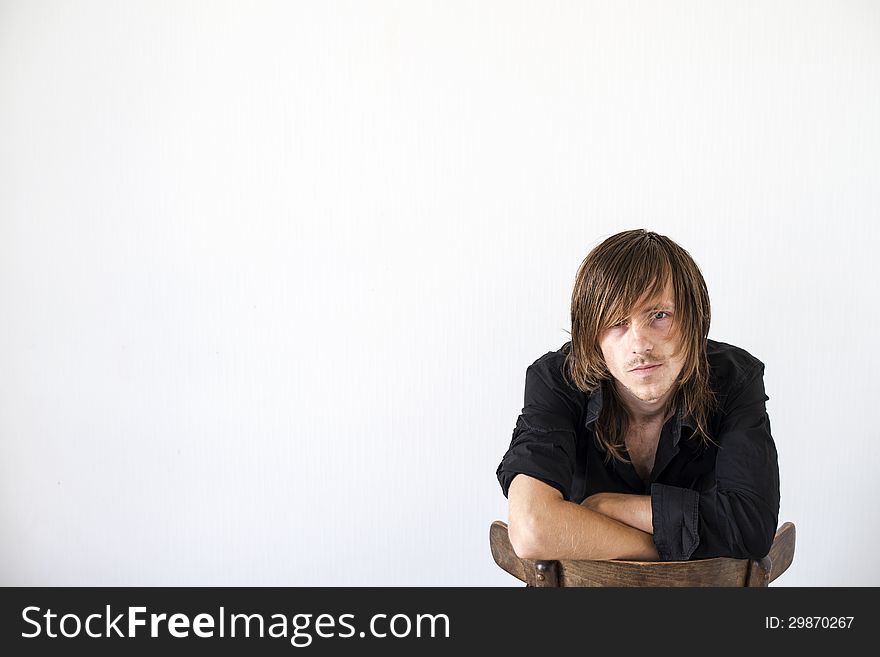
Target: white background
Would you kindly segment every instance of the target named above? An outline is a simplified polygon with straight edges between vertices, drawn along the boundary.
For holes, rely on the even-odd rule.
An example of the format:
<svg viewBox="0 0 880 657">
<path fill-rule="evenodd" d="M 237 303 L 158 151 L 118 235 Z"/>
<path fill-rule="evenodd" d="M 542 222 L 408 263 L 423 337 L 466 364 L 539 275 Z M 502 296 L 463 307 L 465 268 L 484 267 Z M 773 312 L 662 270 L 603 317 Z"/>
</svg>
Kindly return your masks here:
<svg viewBox="0 0 880 657">
<path fill-rule="evenodd" d="M 525 368 L 568 340 L 570 293 L 577 267 L 590 248 L 620 229 L 646 228 L 671 237 L 692 253 L 704 273 L 713 303 L 712 338 L 742 346 L 766 363 L 767 406 L 781 461 L 781 520 L 797 523 L 795 563 L 775 585 L 880 585 L 875 482 L 880 453 L 877 423 L 878 311 L 876 260 L 880 198 L 880 2 L 726 2 L 174 2 L 1 2 L 0 18 L 0 585 L 523 585 L 493 564 L 488 547 L 488 525 L 508 513 L 495 473 L 522 405 Z"/>
</svg>

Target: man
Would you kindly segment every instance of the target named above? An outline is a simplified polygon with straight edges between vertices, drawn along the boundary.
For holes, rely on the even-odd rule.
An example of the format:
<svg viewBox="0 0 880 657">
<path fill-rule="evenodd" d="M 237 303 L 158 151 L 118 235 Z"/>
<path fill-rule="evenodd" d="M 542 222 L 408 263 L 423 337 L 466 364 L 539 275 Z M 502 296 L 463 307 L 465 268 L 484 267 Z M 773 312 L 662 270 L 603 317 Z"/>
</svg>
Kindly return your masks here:
<svg viewBox="0 0 880 657">
<path fill-rule="evenodd" d="M 688 253 L 669 238 L 641 229 L 611 235 L 586 257 L 577 274 L 571 302 L 571 341 L 537 359 L 526 371 L 524 404 L 509 446 L 495 474 L 509 503 L 509 536 L 516 554 L 527 559 L 613 559 L 673 561 L 722 556 L 760 559 L 768 553 L 776 531 L 780 499 L 777 453 L 765 407 L 764 364 L 741 348 L 709 339 L 710 306 L 707 288 L 698 267 Z"/>
</svg>

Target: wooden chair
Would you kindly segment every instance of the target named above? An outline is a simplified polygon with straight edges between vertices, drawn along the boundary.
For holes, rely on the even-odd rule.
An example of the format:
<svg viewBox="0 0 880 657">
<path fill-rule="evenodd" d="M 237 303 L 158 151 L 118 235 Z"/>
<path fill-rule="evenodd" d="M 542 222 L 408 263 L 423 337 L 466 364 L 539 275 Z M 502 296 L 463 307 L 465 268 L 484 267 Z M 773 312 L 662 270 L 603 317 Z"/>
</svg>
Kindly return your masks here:
<svg viewBox="0 0 880 657">
<path fill-rule="evenodd" d="M 795 525 L 790 522 L 784 523 L 778 530 L 768 555 L 759 560 L 724 558 L 712 558 L 699 560 L 660 562 L 616 560 L 531 560 L 519 558 L 515 553 L 509 540 L 507 523 L 495 520 L 490 527 L 490 547 L 494 560 L 500 567 L 520 580 L 534 587 L 766 587 L 789 567 L 793 559 L 795 547 Z"/>
</svg>

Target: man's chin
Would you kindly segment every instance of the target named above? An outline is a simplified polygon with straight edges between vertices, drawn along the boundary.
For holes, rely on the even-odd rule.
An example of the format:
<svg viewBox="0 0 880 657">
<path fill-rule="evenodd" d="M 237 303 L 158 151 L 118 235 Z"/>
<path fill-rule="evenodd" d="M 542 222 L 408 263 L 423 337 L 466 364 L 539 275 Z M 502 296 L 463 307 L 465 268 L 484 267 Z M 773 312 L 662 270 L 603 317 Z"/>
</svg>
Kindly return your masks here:
<svg viewBox="0 0 880 657">
<path fill-rule="evenodd" d="M 648 386 L 632 385 L 625 385 L 621 386 L 620 380 L 618 380 L 618 390 L 625 389 L 628 393 L 642 402 L 647 403 L 653 403 L 662 399 L 670 390 L 672 386 L 668 385 L 653 384 Z"/>
<path fill-rule="evenodd" d="M 641 389 L 631 389 L 630 390 L 641 402 L 652 403 L 659 401 L 668 392 L 669 388 L 662 390 L 658 390 L 656 387 L 649 390 Z"/>
</svg>

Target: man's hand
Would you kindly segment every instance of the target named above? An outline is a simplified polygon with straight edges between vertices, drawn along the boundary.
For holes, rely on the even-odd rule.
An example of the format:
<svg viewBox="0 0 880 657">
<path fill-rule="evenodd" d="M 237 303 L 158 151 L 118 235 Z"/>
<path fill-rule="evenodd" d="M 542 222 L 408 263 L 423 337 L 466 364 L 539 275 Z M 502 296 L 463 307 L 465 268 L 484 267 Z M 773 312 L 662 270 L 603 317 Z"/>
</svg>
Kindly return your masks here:
<svg viewBox="0 0 880 657">
<path fill-rule="evenodd" d="M 653 517 L 651 499 L 651 495 L 641 495 L 606 492 L 600 492 L 586 498 L 581 505 L 630 526 L 653 535 Z"/>
</svg>

